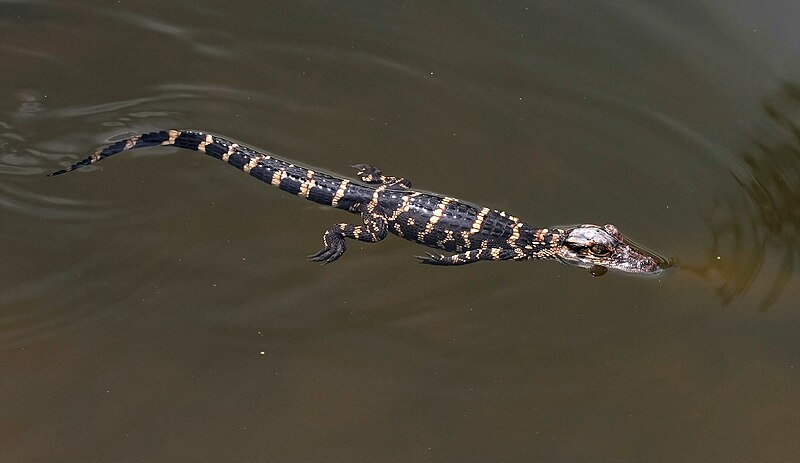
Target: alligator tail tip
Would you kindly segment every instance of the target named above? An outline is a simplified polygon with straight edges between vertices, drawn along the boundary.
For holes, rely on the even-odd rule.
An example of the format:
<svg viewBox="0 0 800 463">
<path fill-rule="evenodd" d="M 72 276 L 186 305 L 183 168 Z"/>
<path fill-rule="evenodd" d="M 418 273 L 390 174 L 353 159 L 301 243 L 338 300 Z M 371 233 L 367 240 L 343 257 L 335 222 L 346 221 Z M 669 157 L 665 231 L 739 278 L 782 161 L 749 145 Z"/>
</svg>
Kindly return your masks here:
<svg viewBox="0 0 800 463">
<path fill-rule="evenodd" d="M 79 165 L 72 165 L 63 169 L 52 172 L 46 175 L 49 177 L 61 175 L 72 171 L 83 166 L 78 164 Z"/>
</svg>

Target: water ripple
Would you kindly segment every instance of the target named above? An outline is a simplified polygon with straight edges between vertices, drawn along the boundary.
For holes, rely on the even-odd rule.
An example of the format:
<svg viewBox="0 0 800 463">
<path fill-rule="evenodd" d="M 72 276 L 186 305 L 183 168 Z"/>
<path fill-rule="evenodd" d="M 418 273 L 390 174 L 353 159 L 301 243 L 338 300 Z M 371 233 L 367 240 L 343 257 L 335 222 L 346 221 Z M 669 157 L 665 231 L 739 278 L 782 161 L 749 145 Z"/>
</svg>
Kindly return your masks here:
<svg viewBox="0 0 800 463">
<path fill-rule="evenodd" d="M 686 266 L 692 271 L 713 282 L 722 301 L 727 304 L 752 292 L 761 310 L 766 310 L 778 301 L 797 272 L 800 261 L 800 85 L 786 83 L 778 94 L 764 101 L 763 109 L 769 124 L 755 133 L 751 148 L 738 154 L 735 166 L 730 173 L 747 199 L 745 208 L 739 195 L 716 195 L 714 209 L 707 219 L 707 225 L 713 237 L 712 245 L 708 250 L 706 264 Z"/>
</svg>

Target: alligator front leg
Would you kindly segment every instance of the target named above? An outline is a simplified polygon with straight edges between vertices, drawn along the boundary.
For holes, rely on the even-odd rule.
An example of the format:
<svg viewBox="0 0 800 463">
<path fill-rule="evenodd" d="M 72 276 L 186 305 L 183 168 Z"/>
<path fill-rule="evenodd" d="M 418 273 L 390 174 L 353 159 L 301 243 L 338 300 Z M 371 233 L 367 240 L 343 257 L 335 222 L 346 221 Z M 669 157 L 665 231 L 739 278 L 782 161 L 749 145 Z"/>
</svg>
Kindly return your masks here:
<svg viewBox="0 0 800 463">
<path fill-rule="evenodd" d="M 350 166 L 355 168 L 360 179 L 365 183 L 385 185 L 387 187 L 393 187 L 406 189 L 411 187 L 412 183 L 408 180 L 402 177 L 387 176 L 383 174 L 381 170 L 374 166 L 369 164 L 357 164 Z"/>
<path fill-rule="evenodd" d="M 384 239 L 387 234 L 387 220 L 385 215 L 376 210 L 370 212 L 367 204 L 360 207 L 364 225 L 357 225 L 342 223 L 331 226 L 323 235 L 324 248 L 318 252 L 307 257 L 312 261 L 326 263 L 332 262 L 339 258 L 346 250 L 346 243 L 345 238 L 349 238 L 367 242 L 377 242 Z"/>
<path fill-rule="evenodd" d="M 508 248 L 482 248 L 472 250 L 449 256 L 427 252 L 425 256 L 414 256 L 419 259 L 421 263 L 433 265 L 451 266 L 468 264 L 482 260 L 518 260 L 528 258 L 520 251 Z"/>
</svg>

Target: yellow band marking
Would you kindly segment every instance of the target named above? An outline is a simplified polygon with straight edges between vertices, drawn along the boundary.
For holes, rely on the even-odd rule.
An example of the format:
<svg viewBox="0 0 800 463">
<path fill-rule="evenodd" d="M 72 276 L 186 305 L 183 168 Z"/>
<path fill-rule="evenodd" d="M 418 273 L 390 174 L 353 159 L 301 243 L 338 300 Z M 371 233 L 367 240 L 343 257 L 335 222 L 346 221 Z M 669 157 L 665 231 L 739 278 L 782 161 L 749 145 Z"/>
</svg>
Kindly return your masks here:
<svg viewBox="0 0 800 463">
<path fill-rule="evenodd" d="M 256 157 L 254 157 L 250 159 L 250 160 L 247 164 L 242 167 L 242 171 L 249 173 L 252 169 L 253 168 L 257 166 L 259 161 Z"/>
<path fill-rule="evenodd" d="M 140 135 L 136 135 L 126 140 L 126 144 L 124 150 L 128 150 L 134 147 L 135 145 L 141 137 Z"/>
<path fill-rule="evenodd" d="M 403 201 L 400 210 L 402 212 L 408 212 L 410 208 L 410 201 L 411 197 L 408 195 L 404 195 L 402 198 Z"/>
<path fill-rule="evenodd" d="M 204 141 L 197 145 L 197 151 L 199 151 L 205 153 L 206 151 L 205 147 L 209 144 L 210 144 L 214 142 L 213 137 L 210 135 L 206 135 Z"/>
<path fill-rule="evenodd" d="M 520 237 L 520 233 L 519 231 L 522 225 L 522 223 L 518 222 L 513 226 L 512 231 L 512 233 L 508 240 L 509 244 L 514 244 Z"/>
<path fill-rule="evenodd" d="M 546 228 L 541 228 L 543 229 L 538 230 L 536 234 L 536 240 L 539 244 L 544 242 L 544 239 L 545 235 L 550 231 Z"/>
<path fill-rule="evenodd" d="M 410 196 L 406 195 L 401 196 L 402 202 L 400 206 L 393 211 L 389 218 L 391 220 L 395 220 L 403 213 L 408 211 L 410 207 Z"/>
<path fill-rule="evenodd" d="M 279 186 L 282 179 L 286 177 L 286 171 L 282 169 L 277 171 L 273 174 L 273 175 L 271 179 L 271 185 L 278 187 Z"/>
<path fill-rule="evenodd" d="M 375 210 L 379 203 L 380 195 L 387 187 L 387 185 L 379 185 L 374 192 L 370 201 L 367 205 L 367 211 L 371 212 Z"/>
<path fill-rule="evenodd" d="M 424 237 L 432 231 L 438 221 L 442 218 L 443 214 L 447 207 L 450 202 L 454 201 L 454 198 L 448 197 L 444 197 L 439 203 L 429 219 L 424 229 L 418 233 L 418 240 L 422 241 Z"/>
<path fill-rule="evenodd" d="M 485 206 L 478 214 L 475 221 L 472 226 L 469 232 L 471 234 L 475 234 L 480 232 L 483 222 L 486 216 L 491 210 Z"/>
<path fill-rule="evenodd" d="M 340 184 L 332 200 L 331 205 L 333 207 L 337 207 L 339 201 L 344 197 L 347 187 L 350 182 L 349 180 L 345 179 Z"/>
<path fill-rule="evenodd" d="M 181 135 L 181 132 L 176 130 L 169 130 L 169 139 L 163 142 L 162 141 L 162 145 L 172 145 L 174 144 L 176 139 Z"/>
<path fill-rule="evenodd" d="M 297 196 L 302 196 L 308 198 L 310 190 L 315 186 L 314 175 L 315 177 L 315 171 L 308 169 L 306 179 L 302 182 L 300 186 L 300 190 Z"/>
<path fill-rule="evenodd" d="M 227 152 L 223 154 L 222 159 L 224 162 L 228 162 L 228 161 L 230 157 L 236 150 L 239 146 L 238 144 L 234 143 L 233 142 L 228 148 Z"/>
</svg>

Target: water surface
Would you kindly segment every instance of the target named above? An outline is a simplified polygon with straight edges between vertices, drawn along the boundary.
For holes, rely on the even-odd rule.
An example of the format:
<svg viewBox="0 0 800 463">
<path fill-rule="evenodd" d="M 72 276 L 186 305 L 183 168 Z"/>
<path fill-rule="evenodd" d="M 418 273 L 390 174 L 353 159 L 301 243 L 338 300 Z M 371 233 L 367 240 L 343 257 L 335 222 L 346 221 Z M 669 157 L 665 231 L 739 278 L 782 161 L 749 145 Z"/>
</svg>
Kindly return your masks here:
<svg viewBox="0 0 800 463">
<path fill-rule="evenodd" d="M 0 395 L 0 453 L 6 461 L 543 461 L 786 462 L 800 458 L 799 282 L 800 278 L 800 8 L 793 2 L 574 3 L 492 2 L 235 2 L 0 2 L 0 237 Z M 308 263 L 328 225 L 357 218 L 291 197 L 197 153 L 164 148 L 128 153 L 68 176 L 44 177 L 107 143 L 133 133 L 168 128 L 207 130 L 325 171 L 352 176 L 349 164 L 369 162 L 420 187 L 514 213 L 535 226 L 611 222 L 642 244 L 675 259 L 676 267 L 654 279 L 612 274 L 601 277 L 551 262 L 491 262 L 456 268 L 421 267 L 412 257 L 425 249 L 392 236 L 378 244 L 353 243 L 343 258 L 327 267 Z"/>
</svg>

